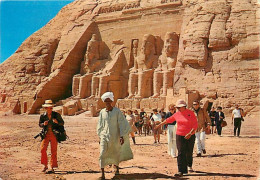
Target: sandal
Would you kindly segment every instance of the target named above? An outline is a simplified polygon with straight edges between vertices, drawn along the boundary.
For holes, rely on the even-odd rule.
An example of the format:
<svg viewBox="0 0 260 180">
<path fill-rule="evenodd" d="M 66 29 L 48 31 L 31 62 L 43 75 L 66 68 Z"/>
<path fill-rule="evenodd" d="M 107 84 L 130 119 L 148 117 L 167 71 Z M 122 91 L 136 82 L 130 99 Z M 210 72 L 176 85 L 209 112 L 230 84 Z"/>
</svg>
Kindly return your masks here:
<svg viewBox="0 0 260 180">
<path fill-rule="evenodd" d="M 54 174 L 55 172 L 53 168 L 52 169 L 44 173 L 49 174 Z"/>
</svg>

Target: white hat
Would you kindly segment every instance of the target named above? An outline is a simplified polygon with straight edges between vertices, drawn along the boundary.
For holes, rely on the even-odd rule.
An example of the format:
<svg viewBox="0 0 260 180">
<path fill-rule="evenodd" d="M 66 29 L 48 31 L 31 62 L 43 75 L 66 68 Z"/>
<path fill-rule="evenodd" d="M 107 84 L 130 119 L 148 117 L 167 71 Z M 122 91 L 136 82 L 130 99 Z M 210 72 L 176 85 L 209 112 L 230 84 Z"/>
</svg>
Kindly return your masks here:
<svg viewBox="0 0 260 180">
<path fill-rule="evenodd" d="M 177 100 L 176 105 L 176 107 L 186 107 L 187 106 L 186 102 L 182 99 L 178 99 L 180 100 Z"/>
<path fill-rule="evenodd" d="M 54 106 L 52 100 L 45 100 L 45 104 L 42 105 L 42 107 L 53 107 Z"/>
<path fill-rule="evenodd" d="M 101 97 L 101 98 L 104 103 L 105 99 L 107 99 L 108 98 L 112 100 L 113 101 L 114 101 L 114 97 L 113 92 L 108 92 L 104 93 Z"/>
</svg>

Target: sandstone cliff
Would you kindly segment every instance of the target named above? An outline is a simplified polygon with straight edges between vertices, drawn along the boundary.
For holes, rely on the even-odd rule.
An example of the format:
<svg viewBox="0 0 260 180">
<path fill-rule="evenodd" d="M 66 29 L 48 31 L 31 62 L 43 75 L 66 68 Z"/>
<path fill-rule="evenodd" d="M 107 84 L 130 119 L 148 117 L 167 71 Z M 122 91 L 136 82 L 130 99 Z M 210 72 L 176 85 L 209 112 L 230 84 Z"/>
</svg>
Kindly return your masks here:
<svg viewBox="0 0 260 180">
<path fill-rule="evenodd" d="M 220 105 L 227 109 L 237 103 L 250 112 L 259 110 L 259 6 L 256 0 L 151 0 L 133 0 L 129 1 L 115 0 L 106 1 L 78 0 L 66 6 L 45 26 L 25 40 L 12 56 L 0 65 L 0 85 L 1 99 L 0 112 L 13 111 L 17 113 L 37 113 L 45 99 L 53 99 L 62 113 L 73 112 L 102 107 L 99 98 L 104 91 L 114 91 L 119 108 L 158 108 L 163 107 L 180 97 L 186 99 L 190 104 L 195 98 L 216 106 Z M 70 111 L 66 105 L 69 101 L 73 102 L 74 111 Z M 171 33 L 179 35 L 173 37 Z"/>
</svg>

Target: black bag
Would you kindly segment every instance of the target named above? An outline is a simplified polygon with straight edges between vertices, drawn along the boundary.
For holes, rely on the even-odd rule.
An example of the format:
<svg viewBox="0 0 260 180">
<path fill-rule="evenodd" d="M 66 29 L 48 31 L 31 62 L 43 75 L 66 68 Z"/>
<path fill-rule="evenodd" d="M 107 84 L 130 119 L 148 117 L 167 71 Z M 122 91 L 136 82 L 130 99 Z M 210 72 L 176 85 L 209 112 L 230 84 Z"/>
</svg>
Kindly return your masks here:
<svg viewBox="0 0 260 180">
<path fill-rule="evenodd" d="M 66 134 L 66 130 L 65 132 L 64 126 L 59 126 L 59 128 L 54 130 L 56 137 L 58 142 L 65 141 L 67 140 L 68 136 Z"/>
</svg>

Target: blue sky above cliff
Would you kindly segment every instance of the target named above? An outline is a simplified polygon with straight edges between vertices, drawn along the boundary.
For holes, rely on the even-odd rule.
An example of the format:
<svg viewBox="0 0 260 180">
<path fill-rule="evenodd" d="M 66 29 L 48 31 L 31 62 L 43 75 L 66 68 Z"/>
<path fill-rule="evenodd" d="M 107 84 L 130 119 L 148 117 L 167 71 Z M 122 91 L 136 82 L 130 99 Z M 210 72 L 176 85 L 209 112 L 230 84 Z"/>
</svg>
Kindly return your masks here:
<svg viewBox="0 0 260 180">
<path fill-rule="evenodd" d="M 22 0 L 0 0 L 0 64 L 9 57 L 15 52 L 25 39 L 26 39 L 32 34 L 41 28 L 46 24 L 53 18 L 54 18 L 61 8 L 73 1 L 74 0 L 58 0 L 60 1 L 54 0 L 26 0 L 28 1 Z"/>
</svg>

